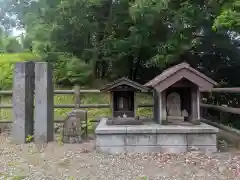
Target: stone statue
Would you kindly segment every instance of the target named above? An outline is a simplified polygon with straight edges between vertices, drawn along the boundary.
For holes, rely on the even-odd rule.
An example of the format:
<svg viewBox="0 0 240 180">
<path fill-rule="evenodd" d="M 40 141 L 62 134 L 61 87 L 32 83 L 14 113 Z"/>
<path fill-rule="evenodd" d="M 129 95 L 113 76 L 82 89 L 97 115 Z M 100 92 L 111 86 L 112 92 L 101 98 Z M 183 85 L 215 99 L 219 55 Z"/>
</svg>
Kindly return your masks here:
<svg viewBox="0 0 240 180">
<path fill-rule="evenodd" d="M 64 123 L 63 130 L 63 142 L 66 143 L 79 143 L 82 141 L 81 134 L 82 134 L 81 127 L 81 122 L 86 120 L 86 111 L 82 110 L 74 110 L 67 114 L 67 115 L 66 119 Z"/>
<path fill-rule="evenodd" d="M 167 97 L 167 115 L 170 116 L 181 116 L 182 112 L 181 114 L 181 98 L 179 94 L 175 92 L 170 93 Z"/>
</svg>

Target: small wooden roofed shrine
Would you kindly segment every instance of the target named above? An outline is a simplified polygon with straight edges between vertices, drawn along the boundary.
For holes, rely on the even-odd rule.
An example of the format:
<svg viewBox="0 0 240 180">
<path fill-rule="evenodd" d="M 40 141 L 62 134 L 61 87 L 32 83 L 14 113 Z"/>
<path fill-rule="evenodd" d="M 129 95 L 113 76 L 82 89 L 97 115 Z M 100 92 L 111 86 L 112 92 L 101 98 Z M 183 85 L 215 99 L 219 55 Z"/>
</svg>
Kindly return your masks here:
<svg viewBox="0 0 240 180">
<path fill-rule="evenodd" d="M 123 77 L 104 87 L 101 91 L 106 92 L 110 92 L 111 94 L 111 98 L 110 102 L 112 114 L 113 119 L 114 118 L 118 117 L 125 118 L 130 117 L 135 118 L 136 116 L 136 112 L 137 108 L 135 92 L 148 92 L 148 88 L 143 86 L 142 85 L 127 78 Z"/>
<path fill-rule="evenodd" d="M 144 85 L 144 86 L 152 89 L 154 97 L 154 118 L 158 123 L 163 124 L 167 124 L 171 120 L 181 120 L 185 121 L 187 120 L 195 124 L 200 124 L 200 89 L 210 89 L 217 85 L 217 82 L 209 78 L 202 73 L 193 68 L 187 63 L 183 62 L 164 71 L 153 79 Z"/>
</svg>

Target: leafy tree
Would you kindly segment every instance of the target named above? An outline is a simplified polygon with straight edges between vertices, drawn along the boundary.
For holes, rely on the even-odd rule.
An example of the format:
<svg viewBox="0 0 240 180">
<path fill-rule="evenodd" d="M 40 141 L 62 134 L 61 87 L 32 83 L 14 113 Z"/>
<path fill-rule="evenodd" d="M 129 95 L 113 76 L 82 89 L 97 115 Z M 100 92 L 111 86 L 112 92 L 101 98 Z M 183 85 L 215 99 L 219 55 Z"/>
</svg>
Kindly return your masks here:
<svg viewBox="0 0 240 180">
<path fill-rule="evenodd" d="M 220 0 L 207 1 L 187 0 L 174 1 L 172 0 L 164 0 L 160 1 L 154 0 L 139 0 L 131 1 L 123 0 L 119 1 L 105 0 L 53 0 L 49 1 L 45 0 L 33 1 L 29 0 L 16 2 L 12 0 L 7 1 L 2 1 L 2 10 L 0 15 L 2 22 L 7 30 L 9 28 L 9 24 L 22 27 L 26 30 L 26 36 L 31 42 L 31 46 L 33 51 L 41 55 L 43 59 L 47 61 L 50 59 L 57 69 L 56 72 L 56 81 L 67 84 L 75 82 L 88 83 L 87 77 L 103 78 L 111 80 L 123 76 L 127 76 L 134 80 L 146 81 L 158 74 L 167 67 L 182 61 L 187 61 L 197 68 L 200 66 L 205 73 L 232 86 L 238 84 L 236 78 L 233 78 L 239 63 L 238 57 L 239 53 L 238 44 L 232 35 L 239 32 L 238 14 L 239 0 L 224 1 Z M 81 71 L 86 75 L 77 74 Z M 227 71 L 230 67 L 232 71 Z M 71 77 L 68 75 L 71 71 Z M 74 76 L 74 80 L 70 78 Z M 78 81 L 75 77 L 79 77 Z M 81 79 L 86 78 L 86 81 Z"/>
<path fill-rule="evenodd" d="M 215 30 L 219 29 L 223 29 L 228 30 L 235 31 L 239 32 L 240 30 L 240 0 L 234 0 L 230 1 L 226 1 L 223 7 L 222 6 L 222 11 L 219 16 L 215 19 L 215 21 L 213 25 L 213 29 Z"/>
<path fill-rule="evenodd" d="M 14 37 L 8 37 L 6 40 L 4 47 L 6 52 L 11 53 L 21 52 L 22 51 L 22 47 L 19 41 Z"/>
</svg>

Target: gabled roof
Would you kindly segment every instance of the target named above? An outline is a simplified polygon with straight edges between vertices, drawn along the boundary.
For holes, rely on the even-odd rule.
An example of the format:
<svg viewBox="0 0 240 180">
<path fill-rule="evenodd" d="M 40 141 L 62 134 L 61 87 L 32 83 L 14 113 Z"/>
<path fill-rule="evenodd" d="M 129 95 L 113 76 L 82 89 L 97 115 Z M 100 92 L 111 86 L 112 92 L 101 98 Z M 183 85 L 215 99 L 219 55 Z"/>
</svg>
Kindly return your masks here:
<svg viewBox="0 0 240 180">
<path fill-rule="evenodd" d="M 107 85 L 103 88 L 102 87 L 101 91 L 110 91 L 115 88 L 122 85 L 126 85 L 131 87 L 142 92 L 147 92 L 148 90 L 148 88 L 143 86 L 144 85 L 142 85 L 127 78 L 123 77 L 124 78 L 121 78 L 117 80 L 112 83 Z"/>
<path fill-rule="evenodd" d="M 218 83 L 211 79 L 207 77 L 207 76 L 193 68 L 187 63 L 185 62 L 179 64 L 167 69 L 164 71 L 159 75 L 144 85 L 144 86 L 149 87 L 154 87 L 158 84 L 165 80 L 171 76 L 172 76 L 184 69 L 188 70 L 189 71 L 193 74 L 198 75 L 196 76 L 200 77 L 206 81 L 214 86 L 218 84 Z M 187 77 L 184 78 L 191 80 L 190 81 L 192 80 Z"/>
</svg>

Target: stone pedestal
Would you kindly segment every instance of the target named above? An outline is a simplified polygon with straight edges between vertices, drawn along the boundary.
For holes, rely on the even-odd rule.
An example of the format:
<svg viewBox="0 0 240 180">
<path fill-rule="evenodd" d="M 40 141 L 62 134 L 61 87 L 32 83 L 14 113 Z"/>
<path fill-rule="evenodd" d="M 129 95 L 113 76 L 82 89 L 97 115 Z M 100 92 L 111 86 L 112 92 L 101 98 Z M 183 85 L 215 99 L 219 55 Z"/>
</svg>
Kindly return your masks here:
<svg viewBox="0 0 240 180">
<path fill-rule="evenodd" d="M 13 142 L 17 144 L 22 144 L 26 142 L 26 139 L 28 135 L 32 136 L 33 134 L 33 112 L 34 106 L 33 108 L 34 100 L 33 96 L 34 92 L 34 63 L 32 62 L 21 62 L 15 64 L 13 82 L 13 95 L 12 99 L 13 109 L 13 119 L 12 130 Z"/>
<path fill-rule="evenodd" d="M 35 138 L 42 136 L 46 137 L 45 138 L 45 142 L 52 141 L 54 136 L 54 92 L 52 78 L 52 68 L 50 64 L 45 62 L 39 62 L 35 63 L 35 96 L 36 100 L 35 105 L 35 117 L 34 130 L 34 134 Z"/>
<path fill-rule="evenodd" d="M 212 153 L 217 151 L 217 141 L 216 134 L 218 131 L 218 129 L 209 125 L 202 123 L 198 126 L 191 126 L 169 125 L 166 126 L 157 124 L 155 123 L 143 125 L 137 125 L 133 126 L 129 125 L 120 125 L 112 126 L 106 125 L 106 119 L 102 119 L 100 123 L 96 129 L 96 145 L 97 151 L 113 154 L 122 153 L 150 153 L 154 152 L 169 153 L 180 153 L 189 151 L 193 149 L 197 149 L 204 152 L 208 152 Z"/>
</svg>

